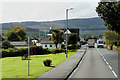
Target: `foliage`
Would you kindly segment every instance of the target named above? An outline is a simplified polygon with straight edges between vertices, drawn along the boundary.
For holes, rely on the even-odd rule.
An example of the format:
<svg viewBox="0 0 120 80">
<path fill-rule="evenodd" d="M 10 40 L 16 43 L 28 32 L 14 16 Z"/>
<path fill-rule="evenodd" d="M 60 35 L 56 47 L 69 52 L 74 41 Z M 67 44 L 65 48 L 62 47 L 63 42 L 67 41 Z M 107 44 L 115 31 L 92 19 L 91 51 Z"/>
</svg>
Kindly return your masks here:
<svg viewBox="0 0 120 80">
<path fill-rule="evenodd" d="M 6 40 L 13 41 L 23 41 L 25 39 L 26 33 L 26 29 L 23 27 L 17 26 L 15 27 L 13 26 L 8 30 L 9 31 L 5 33 L 5 36 Z"/>
<path fill-rule="evenodd" d="M 10 41 L 3 41 L 2 44 L 2 48 L 6 49 L 15 47 L 8 42 Z"/>
<path fill-rule="evenodd" d="M 86 42 L 84 41 L 80 41 L 81 46 L 82 45 L 86 44 Z"/>
<path fill-rule="evenodd" d="M 68 49 L 70 50 L 75 49 L 77 48 L 77 44 L 70 44 L 72 45 L 68 45 Z"/>
<path fill-rule="evenodd" d="M 49 59 L 45 59 L 43 62 L 45 66 L 50 66 L 52 62 L 53 61 Z"/>
<path fill-rule="evenodd" d="M 13 48 L 9 48 L 7 49 L 2 49 L 2 57 L 9 57 L 20 56 L 24 56 L 22 55 L 27 54 L 27 49 L 19 49 Z"/>
<path fill-rule="evenodd" d="M 77 44 L 78 41 L 79 43 L 79 39 L 80 40 L 78 35 L 76 33 L 72 33 L 68 35 L 68 44 Z"/>
<path fill-rule="evenodd" d="M 119 13 L 120 9 L 120 1 L 118 2 L 100 2 L 98 3 L 98 7 L 96 9 L 97 14 L 98 12 L 98 16 L 99 16 L 104 20 L 106 28 L 110 30 L 116 31 L 116 32 L 120 34 L 120 27 L 119 29 L 120 25 L 120 11 Z"/>
<path fill-rule="evenodd" d="M 111 42 L 116 42 L 118 39 L 118 33 L 114 32 L 116 31 L 110 31 L 110 30 L 104 33 L 104 35 L 105 39 L 109 40 Z"/>
<path fill-rule="evenodd" d="M 58 53 L 65 52 L 65 49 L 58 48 L 50 50 L 53 54 Z"/>
<path fill-rule="evenodd" d="M 52 39 L 54 43 L 56 45 L 56 49 L 58 44 L 58 43 L 62 43 L 64 40 L 63 35 L 63 31 L 58 29 L 52 29 L 52 33 L 53 31 L 52 36 L 52 37 L 48 39 Z"/>
<path fill-rule="evenodd" d="M 18 49 L 14 48 L 9 48 L 7 49 L 2 49 L 2 57 L 8 57 L 21 56 L 25 56 L 23 55 L 28 54 L 28 49 L 26 48 L 22 48 Z M 46 54 L 50 54 L 52 52 L 48 49 L 43 49 L 40 45 L 39 47 L 37 46 L 35 47 L 30 48 L 30 55 L 39 55 Z"/>
<path fill-rule="evenodd" d="M 120 46 L 120 34 L 119 34 L 114 31 L 109 31 L 111 30 L 108 31 L 104 33 L 104 36 L 106 40 L 105 39 L 105 44 L 110 45 L 108 44 L 113 45 Z"/>
</svg>

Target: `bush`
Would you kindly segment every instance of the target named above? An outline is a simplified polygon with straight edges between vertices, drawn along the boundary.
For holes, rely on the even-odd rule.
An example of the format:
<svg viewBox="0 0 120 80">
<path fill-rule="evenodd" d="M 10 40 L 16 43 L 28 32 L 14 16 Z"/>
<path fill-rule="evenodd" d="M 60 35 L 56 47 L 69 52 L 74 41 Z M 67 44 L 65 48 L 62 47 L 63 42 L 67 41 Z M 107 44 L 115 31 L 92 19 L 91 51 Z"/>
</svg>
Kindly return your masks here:
<svg viewBox="0 0 120 80">
<path fill-rule="evenodd" d="M 51 52 L 49 49 L 45 48 L 42 50 L 42 54 L 50 54 Z"/>
<path fill-rule="evenodd" d="M 68 49 L 71 50 L 72 49 L 76 49 L 77 44 L 70 44 L 72 45 L 68 45 Z"/>
<path fill-rule="evenodd" d="M 28 54 L 28 49 L 27 48 L 20 48 L 20 49 L 17 49 L 17 48 L 8 48 L 8 49 L 2 49 L 2 57 L 15 57 L 15 56 L 24 56 L 25 54 Z M 30 55 L 42 55 L 42 54 L 50 54 L 50 53 L 60 53 L 60 52 L 64 52 L 65 50 L 64 49 L 58 48 L 57 49 L 49 50 L 49 49 L 47 49 L 47 48 L 43 49 L 41 46 L 38 47 L 37 45 L 36 47 L 32 47 L 32 48 L 30 48 L 30 51 L 31 53 L 30 53 Z M 32 52 L 31 52 L 32 51 Z"/>
<path fill-rule="evenodd" d="M 46 66 L 50 66 L 52 62 L 53 61 L 49 59 L 45 59 L 43 62 L 44 65 Z"/>
<path fill-rule="evenodd" d="M 65 49 L 58 48 L 50 50 L 53 54 L 58 53 L 65 52 Z"/>
<path fill-rule="evenodd" d="M 13 48 L 10 48 L 6 49 L 2 49 L 2 57 L 8 57 L 21 56 L 25 54 L 27 54 L 27 49 L 19 49 Z"/>
<path fill-rule="evenodd" d="M 65 45 L 61 44 L 61 48 L 64 49 L 65 49 Z"/>
<path fill-rule="evenodd" d="M 15 47 L 13 46 L 7 41 L 3 41 L 2 44 L 2 48 L 6 49 Z"/>
<path fill-rule="evenodd" d="M 84 41 L 80 41 L 81 46 L 82 45 L 86 44 L 86 42 Z"/>
</svg>

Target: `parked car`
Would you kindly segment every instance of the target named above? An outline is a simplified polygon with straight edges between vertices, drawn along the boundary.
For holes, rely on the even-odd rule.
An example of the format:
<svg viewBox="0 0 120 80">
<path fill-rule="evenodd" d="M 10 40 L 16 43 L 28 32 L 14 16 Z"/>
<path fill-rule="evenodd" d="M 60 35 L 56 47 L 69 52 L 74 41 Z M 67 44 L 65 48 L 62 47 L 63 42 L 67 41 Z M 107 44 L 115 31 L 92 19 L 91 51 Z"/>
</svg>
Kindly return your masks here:
<svg viewBox="0 0 120 80">
<path fill-rule="evenodd" d="M 94 39 L 90 39 L 87 41 L 88 45 L 89 48 L 93 47 L 94 49 L 95 40 Z"/>
<path fill-rule="evenodd" d="M 97 40 L 97 48 L 103 48 L 104 46 L 104 41 L 102 40 Z"/>
</svg>

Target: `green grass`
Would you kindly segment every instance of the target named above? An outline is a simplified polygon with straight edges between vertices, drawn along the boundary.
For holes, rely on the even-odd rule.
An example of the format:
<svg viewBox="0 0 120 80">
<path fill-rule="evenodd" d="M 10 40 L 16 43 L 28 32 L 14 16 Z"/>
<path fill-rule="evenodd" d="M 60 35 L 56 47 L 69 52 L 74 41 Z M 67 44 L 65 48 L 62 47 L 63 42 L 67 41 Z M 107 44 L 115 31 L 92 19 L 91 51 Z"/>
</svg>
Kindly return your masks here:
<svg viewBox="0 0 120 80">
<path fill-rule="evenodd" d="M 30 65 L 30 73 L 29 77 L 27 73 L 28 71 L 28 61 L 26 60 L 21 60 L 21 57 L 10 57 L 2 58 L 2 78 L 35 78 L 45 72 L 51 69 L 55 66 L 59 64 L 66 59 L 68 58 L 65 57 L 65 53 L 63 51 L 62 53 L 54 54 L 39 55 L 35 56 L 37 55 L 32 56 L 34 55 L 31 56 Z M 52 60 L 52 64 L 51 67 L 48 67 L 44 66 L 43 61 L 45 59 L 47 59 L 48 58 Z M 75 53 L 77 51 L 75 50 L 73 51 L 69 51 L 68 53 L 68 57 L 69 57 Z"/>
</svg>

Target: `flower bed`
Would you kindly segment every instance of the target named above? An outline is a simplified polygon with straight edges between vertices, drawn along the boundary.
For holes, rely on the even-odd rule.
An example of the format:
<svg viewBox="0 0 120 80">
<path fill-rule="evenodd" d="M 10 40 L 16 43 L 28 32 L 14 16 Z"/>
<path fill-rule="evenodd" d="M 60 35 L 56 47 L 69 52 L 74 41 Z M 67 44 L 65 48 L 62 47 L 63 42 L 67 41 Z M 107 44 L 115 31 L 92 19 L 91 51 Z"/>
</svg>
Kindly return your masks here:
<svg viewBox="0 0 120 80">
<path fill-rule="evenodd" d="M 43 62 L 44 66 L 50 66 L 52 62 L 53 61 L 49 59 L 45 59 Z"/>
</svg>

